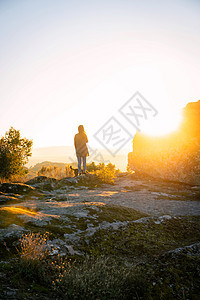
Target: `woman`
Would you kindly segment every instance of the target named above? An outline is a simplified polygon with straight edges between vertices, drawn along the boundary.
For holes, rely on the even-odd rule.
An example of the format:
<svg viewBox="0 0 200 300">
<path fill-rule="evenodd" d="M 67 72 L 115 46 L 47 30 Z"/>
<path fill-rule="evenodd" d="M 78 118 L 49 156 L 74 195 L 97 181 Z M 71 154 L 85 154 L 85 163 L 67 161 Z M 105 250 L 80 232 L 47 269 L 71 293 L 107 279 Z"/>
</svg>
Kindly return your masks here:
<svg viewBox="0 0 200 300">
<path fill-rule="evenodd" d="M 86 172 L 86 157 L 89 156 L 89 155 L 88 149 L 86 143 L 88 143 L 88 139 L 84 129 L 84 127 L 83 125 L 79 125 L 78 129 L 78 133 L 74 136 L 74 144 L 76 152 L 76 154 L 78 162 L 78 168 L 79 176 L 81 173 L 81 163 L 83 160 L 83 174 L 87 173 Z"/>
</svg>

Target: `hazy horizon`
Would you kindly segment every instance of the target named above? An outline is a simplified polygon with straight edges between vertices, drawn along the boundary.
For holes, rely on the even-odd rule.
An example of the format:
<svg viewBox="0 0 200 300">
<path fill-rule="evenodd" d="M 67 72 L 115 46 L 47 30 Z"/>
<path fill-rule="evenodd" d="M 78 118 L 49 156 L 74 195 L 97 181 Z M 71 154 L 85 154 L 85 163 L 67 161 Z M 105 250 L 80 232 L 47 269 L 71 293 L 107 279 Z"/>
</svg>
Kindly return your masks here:
<svg viewBox="0 0 200 300">
<path fill-rule="evenodd" d="M 33 139 L 34 148 L 56 145 L 72 145 L 74 135 L 79 124 L 84 124 L 89 141 L 94 148 L 102 146 L 94 136 L 97 131 L 113 116 L 133 136 L 137 130 L 118 111 L 138 90 L 158 112 L 155 118 L 147 120 L 142 129 L 154 134 L 169 132 L 178 126 L 180 119 L 180 110 L 189 102 L 198 101 L 200 92 L 199 82 L 200 72 L 200 37 L 199 33 L 200 23 L 200 1 L 173 0 L 163 2 L 157 1 L 104 1 L 99 2 L 83 1 L 26 1 L 22 0 L 18 1 L 0 1 L 0 24 L 1 28 L 0 71 L 0 109 L 1 113 L 0 126 L 2 136 L 12 126 L 21 132 L 22 136 Z M 131 151 L 131 139 L 123 146 Z"/>
<path fill-rule="evenodd" d="M 73 146 L 66 146 L 62 145 L 64 146 L 54 146 L 37 148 L 33 149 L 32 154 L 27 165 L 28 168 L 32 167 L 38 163 L 44 162 L 45 161 L 49 161 L 53 162 L 70 164 L 71 163 L 77 163 L 77 160 L 75 155 L 75 151 Z M 93 149 L 97 151 L 94 155 L 92 151 L 89 151 L 90 155 L 87 159 L 88 164 L 94 161 L 97 165 L 99 162 L 103 162 L 107 163 L 110 162 L 114 164 L 115 164 L 116 168 L 118 168 L 122 171 L 126 171 L 127 164 L 128 160 L 128 152 L 124 151 L 120 151 L 115 157 L 110 154 L 104 149 Z"/>
</svg>

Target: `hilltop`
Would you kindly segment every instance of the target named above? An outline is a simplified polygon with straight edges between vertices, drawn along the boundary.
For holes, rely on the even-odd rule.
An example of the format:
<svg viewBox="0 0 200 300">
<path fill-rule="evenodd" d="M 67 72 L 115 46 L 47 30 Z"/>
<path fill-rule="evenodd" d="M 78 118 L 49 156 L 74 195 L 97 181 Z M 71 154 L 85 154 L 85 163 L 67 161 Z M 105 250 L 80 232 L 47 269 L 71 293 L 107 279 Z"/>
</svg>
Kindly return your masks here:
<svg viewBox="0 0 200 300">
<path fill-rule="evenodd" d="M 106 295 L 106 299 L 135 299 L 139 297 L 145 299 L 156 297 L 160 299 L 162 294 L 167 299 L 181 298 L 183 291 L 187 299 L 194 299 L 193 295 L 198 297 L 199 277 L 200 232 L 199 227 L 200 204 L 199 199 L 199 187 L 182 184 L 159 181 L 151 178 L 125 172 L 119 173 L 112 184 L 105 184 L 97 175 L 89 173 L 81 176 L 58 179 L 41 176 L 32 179 L 23 184 L 4 183 L 0 185 L 1 214 L 0 221 L 0 249 L 1 253 L 0 274 L 1 287 L 0 292 L 1 299 L 67 299 L 71 294 L 73 299 L 89 299 L 88 294 L 94 298 L 100 298 L 102 294 Z"/>
</svg>

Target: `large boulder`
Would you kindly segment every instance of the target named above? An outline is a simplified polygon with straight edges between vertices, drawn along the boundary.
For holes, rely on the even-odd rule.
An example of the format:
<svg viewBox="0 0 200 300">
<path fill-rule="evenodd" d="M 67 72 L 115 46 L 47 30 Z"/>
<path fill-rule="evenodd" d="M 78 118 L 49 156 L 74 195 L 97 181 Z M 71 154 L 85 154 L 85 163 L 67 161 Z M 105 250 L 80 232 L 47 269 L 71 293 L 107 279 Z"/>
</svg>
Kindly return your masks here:
<svg viewBox="0 0 200 300">
<path fill-rule="evenodd" d="M 136 172 L 150 175 L 157 178 L 182 182 L 194 185 L 200 185 L 200 107 L 200 99 L 198 102 L 188 103 L 186 107 L 183 110 L 183 120 L 181 125 L 177 131 L 163 137 L 152 137 L 139 133 L 136 134 L 133 140 L 133 151 L 128 154 L 128 167 Z"/>
</svg>

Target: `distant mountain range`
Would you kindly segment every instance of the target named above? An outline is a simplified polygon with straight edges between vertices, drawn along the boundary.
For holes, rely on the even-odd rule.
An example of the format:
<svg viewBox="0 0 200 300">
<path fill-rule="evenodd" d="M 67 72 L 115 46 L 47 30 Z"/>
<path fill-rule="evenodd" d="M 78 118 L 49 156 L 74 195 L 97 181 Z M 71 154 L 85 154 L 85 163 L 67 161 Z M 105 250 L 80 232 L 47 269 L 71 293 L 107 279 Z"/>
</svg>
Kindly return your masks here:
<svg viewBox="0 0 200 300">
<path fill-rule="evenodd" d="M 33 167 L 37 165 L 37 164 L 41 164 L 37 166 L 41 168 L 42 164 L 45 164 L 45 162 L 51 163 L 53 166 L 54 162 L 57 165 L 61 164 L 65 164 L 76 165 L 77 163 L 76 155 L 75 154 L 74 147 L 70 146 L 52 146 L 54 147 L 35 148 L 32 152 L 32 156 L 29 160 L 27 167 L 29 168 L 36 169 Z M 108 163 L 109 162 L 115 164 L 116 168 L 118 168 L 122 171 L 126 171 L 127 161 L 127 153 L 123 153 L 115 156 L 114 157 L 105 150 L 103 149 L 95 149 L 95 154 L 90 151 L 90 155 L 87 159 L 87 162 L 90 163 L 93 161 L 97 164 L 100 162 Z"/>
</svg>

